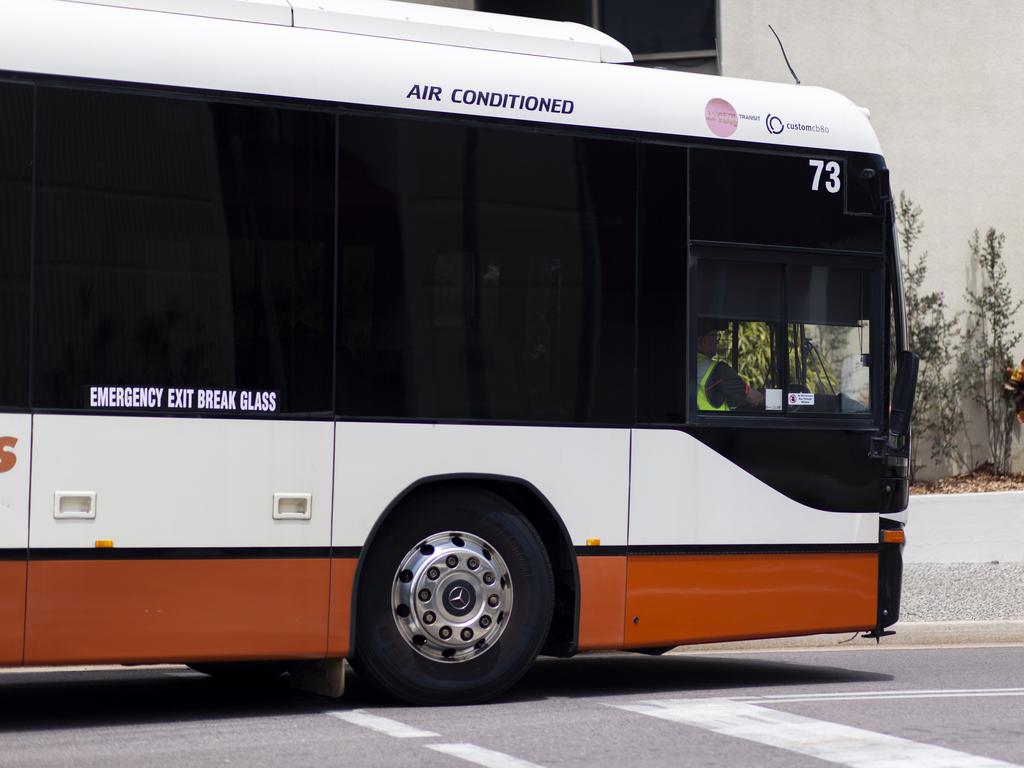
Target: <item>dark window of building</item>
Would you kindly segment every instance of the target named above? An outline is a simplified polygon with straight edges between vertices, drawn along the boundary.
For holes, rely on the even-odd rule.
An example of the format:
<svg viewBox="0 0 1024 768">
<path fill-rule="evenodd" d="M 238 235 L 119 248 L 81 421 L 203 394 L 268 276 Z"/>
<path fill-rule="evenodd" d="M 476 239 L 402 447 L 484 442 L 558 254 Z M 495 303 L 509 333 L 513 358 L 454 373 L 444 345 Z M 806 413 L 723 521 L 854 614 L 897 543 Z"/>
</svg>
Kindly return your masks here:
<svg viewBox="0 0 1024 768">
<path fill-rule="evenodd" d="M 339 411 L 342 415 L 564 422 L 624 422 L 632 419 L 635 203 L 635 144 L 529 132 L 366 117 L 346 117 L 341 120 L 340 201 Z"/>
<path fill-rule="evenodd" d="M 48 88 L 39 90 L 38 237 L 35 314 L 35 404 L 44 407 L 75 408 L 85 406 L 88 387 L 132 386 L 275 391 L 277 413 L 330 413 L 332 400 L 334 119 L 325 114 L 179 99 Z"/>
<path fill-rule="evenodd" d="M 710 51 L 716 49 L 715 0 L 678 0 L 672 3 L 661 0 L 600 0 L 600 26 L 605 32 L 625 45 L 634 54 L 680 53 L 694 51 Z"/>
<path fill-rule="evenodd" d="M 644 144 L 640 149 L 639 210 L 638 393 L 638 418 L 643 423 L 678 423 L 686 420 L 686 369 L 685 360 L 686 338 L 686 148 Z"/>
<path fill-rule="evenodd" d="M 476 10 L 480 11 L 559 21 L 568 21 L 592 25 L 592 0 L 477 0 Z"/>
<path fill-rule="evenodd" d="M 0 83 L 0 209 L 0 308 L 3 314 L 0 318 L 0 407 L 28 407 L 29 332 L 29 285 L 31 241 L 32 122 L 33 89 L 29 86 Z"/>
</svg>

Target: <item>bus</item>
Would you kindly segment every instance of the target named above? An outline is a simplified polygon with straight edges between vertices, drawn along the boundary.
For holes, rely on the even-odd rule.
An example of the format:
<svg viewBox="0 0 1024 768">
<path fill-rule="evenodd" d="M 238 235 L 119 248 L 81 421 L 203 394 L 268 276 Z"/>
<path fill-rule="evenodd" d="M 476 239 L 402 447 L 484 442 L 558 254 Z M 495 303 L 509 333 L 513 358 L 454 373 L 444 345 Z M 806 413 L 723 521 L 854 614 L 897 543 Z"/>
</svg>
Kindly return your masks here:
<svg viewBox="0 0 1024 768">
<path fill-rule="evenodd" d="M 213 673 L 289 669 L 340 694 L 343 659 L 385 693 L 419 704 L 479 702 L 508 690 L 538 656 L 599 650 L 661 651 L 683 644 L 841 632 L 884 636 L 899 614 L 914 359 L 907 347 L 888 171 L 866 111 L 828 90 L 634 67 L 625 47 L 589 27 L 392 2 L 105 0 L 38 0 L 5 8 L 0 44 L 0 666 L 180 663 Z"/>
</svg>

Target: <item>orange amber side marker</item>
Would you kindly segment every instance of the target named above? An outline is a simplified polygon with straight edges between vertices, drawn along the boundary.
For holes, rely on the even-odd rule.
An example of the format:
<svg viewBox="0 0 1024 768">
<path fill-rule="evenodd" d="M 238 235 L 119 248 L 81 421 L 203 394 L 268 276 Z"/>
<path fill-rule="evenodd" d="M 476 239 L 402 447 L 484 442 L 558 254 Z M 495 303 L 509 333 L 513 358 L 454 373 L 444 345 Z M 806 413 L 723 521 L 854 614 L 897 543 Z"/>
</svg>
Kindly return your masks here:
<svg viewBox="0 0 1024 768">
<path fill-rule="evenodd" d="M 888 529 L 881 532 L 881 543 L 894 544 L 904 544 L 906 540 L 904 529 Z"/>
</svg>

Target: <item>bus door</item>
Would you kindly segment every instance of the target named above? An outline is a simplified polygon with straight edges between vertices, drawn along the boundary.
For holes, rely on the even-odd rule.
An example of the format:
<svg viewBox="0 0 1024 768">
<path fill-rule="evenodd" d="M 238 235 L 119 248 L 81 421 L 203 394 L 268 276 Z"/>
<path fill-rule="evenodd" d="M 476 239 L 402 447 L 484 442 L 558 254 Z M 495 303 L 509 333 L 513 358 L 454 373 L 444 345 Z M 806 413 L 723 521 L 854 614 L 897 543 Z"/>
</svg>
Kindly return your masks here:
<svg viewBox="0 0 1024 768">
<path fill-rule="evenodd" d="M 333 441 L 333 118 L 325 113 L 97 88 L 46 85 L 37 87 L 36 236 L 33 307 L 33 476 L 26 646 L 27 663 L 245 660 L 324 657 L 327 645 Z"/>
</svg>

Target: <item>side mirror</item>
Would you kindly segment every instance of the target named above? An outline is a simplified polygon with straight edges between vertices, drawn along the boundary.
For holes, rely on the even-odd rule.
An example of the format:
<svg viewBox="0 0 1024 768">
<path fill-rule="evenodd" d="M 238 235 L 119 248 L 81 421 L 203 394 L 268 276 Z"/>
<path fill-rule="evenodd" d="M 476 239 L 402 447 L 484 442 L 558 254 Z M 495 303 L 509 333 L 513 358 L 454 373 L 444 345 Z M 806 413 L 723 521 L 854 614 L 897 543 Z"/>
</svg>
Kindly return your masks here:
<svg viewBox="0 0 1024 768">
<path fill-rule="evenodd" d="M 919 359 L 915 353 L 908 351 L 903 351 L 898 354 L 897 369 L 893 391 L 889 425 L 889 444 L 891 448 L 901 449 L 909 434 L 918 373 Z"/>
</svg>

